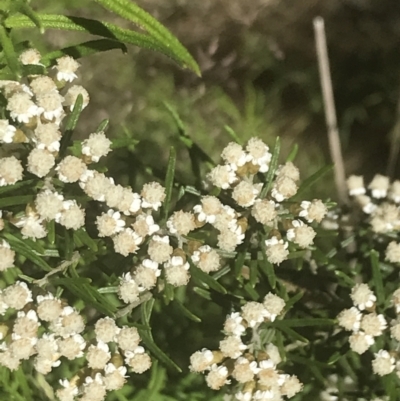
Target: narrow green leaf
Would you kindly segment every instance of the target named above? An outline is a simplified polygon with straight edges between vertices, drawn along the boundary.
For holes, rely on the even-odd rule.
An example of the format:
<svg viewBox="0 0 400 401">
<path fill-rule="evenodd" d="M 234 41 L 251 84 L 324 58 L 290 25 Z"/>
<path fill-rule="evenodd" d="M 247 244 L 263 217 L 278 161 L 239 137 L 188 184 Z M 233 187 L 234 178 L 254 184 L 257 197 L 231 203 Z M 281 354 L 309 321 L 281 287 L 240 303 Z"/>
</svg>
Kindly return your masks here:
<svg viewBox="0 0 400 401">
<path fill-rule="evenodd" d="M 21 76 L 21 71 L 20 64 L 11 39 L 5 27 L 0 23 L 0 43 L 2 48 L 9 67 L 11 71 L 14 75 L 14 79 L 18 81 Z"/>
<path fill-rule="evenodd" d="M 243 145 L 243 141 L 241 140 L 237 134 L 230 126 L 226 125 L 224 125 L 224 128 L 235 142 L 241 145 Z"/>
<path fill-rule="evenodd" d="M 45 262 L 42 258 L 33 252 L 29 246 L 22 243 L 18 240 L 19 241 L 16 241 L 8 236 L 7 239 L 10 244 L 11 248 L 15 251 L 28 259 L 43 270 L 48 272 L 52 270 L 52 267 Z"/>
<path fill-rule="evenodd" d="M 33 185 L 36 183 L 36 180 L 23 180 L 12 185 L 8 185 L 3 187 L 0 187 L 0 195 L 2 195 L 8 192 L 26 187 Z"/>
<path fill-rule="evenodd" d="M 73 278 L 67 277 L 62 277 L 60 278 L 50 279 L 49 281 L 54 285 L 58 285 L 62 286 L 72 293 L 77 297 L 92 306 L 100 312 L 105 314 L 109 316 L 113 316 L 116 310 L 116 307 L 108 301 L 106 297 L 95 289 L 88 278 L 80 277 Z M 71 272 L 75 269 L 71 269 Z"/>
<path fill-rule="evenodd" d="M 165 221 L 168 219 L 170 205 L 172 196 L 172 192 L 174 180 L 175 172 L 176 156 L 176 152 L 174 147 L 170 147 L 170 151 L 169 158 L 166 175 L 165 182 L 166 194 L 165 199 L 163 205 L 163 213 Z"/>
<path fill-rule="evenodd" d="M 276 321 L 273 324 L 279 328 L 284 327 L 298 327 L 319 326 L 328 326 L 333 325 L 337 322 L 333 319 L 321 318 L 301 318 L 299 319 L 288 319 Z"/>
<path fill-rule="evenodd" d="M 44 28 L 40 20 L 38 13 L 37 13 L 32 9 L 28 3 L 24 1 L 20 1 L 19 3 L 18 11 L 23 14 L 31 20 L 34 25 L 39 29 L 41 34 L 45 33 L 44 32 Z"/>
<path fill-rule="evenodd" d="M 111 287 L 107 287 L 99 288 L 97 291 L 102 294 L 114 293 L 118 293 L 119 287 L 117 286 L 109 286 Z"/>
<path fill-rule="evenodd" d="M 247 236 L 244 243 L 242 251 L 239 251 L 235 259 L 233 271 L 236 278 L 239 278 L 242 274 L 242 270 L 245 262 L 246 256 L 246 250 L 248 249 L 248 245 L 250 241 L 250 236 Z"/>
<path fill-rule="evenodd" d="M 337 351 L 338 352 L 334 352 L 328 360 L 327 363 L 329 365 L 333 365 L 342 357 L 341 353 Z"/>
<path fill-rule="evenodd" d="M 379 260 L 379 253 L 375 250 L 371 250 L 370 253 L 370 257 L 372 269 L 373 280 L 373 284 L 377 298 L 378 305 L 382 305 L 385 300 L 384 288 L 383 283 Z"/>
<path fill-rule="evenodd" d="M 82 245 L 85 245 L 94 252 L 98 252 L 98 248 L 97 244 L 95 240 L 91 238 L 84 228 L 81 228 L 81 229 L 74 231 L 73 234 L 74 241 L 76 242 L 78 241 L 82 243 Z"/>
<path fill-rule="evenodd" d="M 35 281 L 35 279 L 33 279 L 33 278 L 23 274 L 18 274 L 18 277 L 25 281 L 29 283 L 31 283 Z"/>
<path fill-rule="evenodd" d="M 28 238 L 22 238 L 22 234 L 19 233 L 14 235 L 10 233 L 3 232 L 2 235 L 7 241 L 15 243 L 19 243 L 22 246 L 24 246 L 38 254 L 38 256 L 47 256 L 46 251 L 39 241 L 34 241 Z"/>
<path fill-rule="evenodd" d="M 165 283 L 165 285 L 163 293 L 163 297 L 166 305 L 167 305 L 172 301 L 175 299 L 175 287 L 168 283 Z"/>
<path fill-rule="evenodd" d="M 157 396 L 162 389 L 165 383 L 166 377 L 166 372 L 164 368 L 158 366 L 158 362 L 157 360 L 152 364 L 151 371 L 151 375 L 147 390 L 142 393 L 140 397 L 136 397 L 133 401 L 145 401 L 152 400 L 157 401 Z"/>
<path fill-rule="evenodd" d="M 31 388 L 29 385 L 27 381 L 27 377 L 25 373 L 22 368 L 21 366 L 17 371 L 14 372 L 14 376 L 21 392 L 23 395 L 24 400 L 28 401 L 32 401 L 32 397 Z"/>
<path fill-rule="evenodd" d="M 24 195 L 22 196 L 16 196 L 0 199 L 0 209 L 2 209 L 8 207 L 19 205 L 25 205 L 33 201 L 34 197 L 33 195 Z"/>
<path fill-rule="evenodd" d="M 194 287 L 193 290 L 194 292 L 203 298 L 209 301 L 213 300 L 212 299 L 211 293 L 209 291 L 199 287 Z"/>
<path fill-rule="evenodd" d="M 284 311 L 286 312 L 292 308 L 295 303 L 296 303 L 303 297 L 304 293 L 305 292 L 301 291 L 299 292 L 287 301 L 286 300 Z"/>
<path fill-rule="evenodd" d="M 146 348 L 160 361 L 167 367 L 178 372 L 182 372 L 181 368 L 164 353 L 155 343 L 151 335 L 148 330 L 138 329 L 141 338 Z"/>
<path fill-rule="evenodd" d="M 308 343 L 309 342 L 308 339 L 307 339 L 299 334 L 295 331 L 289 327 L 283 326 L 281 325 L 277 327 L 280 331 L 287 335 L 288 338 L 292 341 L 299 341 L 304 343 Z"/>
<path fill-rule="evenodd" d="M 187 135 L 185 126 L 179 115 L 173 106 L 168 102 L 164 101 L 163 103 L 173 119 L 178 129 L 180 135 L 185 136 L 191 141 L 190 137 Z M 189 143 L 188 147 L 191 147 L 193 143 Z"/>
<path fill-rule="evenodd" d="M 261 192 L 260 197 L 261 199 L 265 198 L 271 188 L 273 183 L 276 170 L 278 165 L 280 150 L 280 138 L 278 137 L 277 136 L 272 154 L 271 160 L 269 165 L 269 169 L 266 175 L 266 183 L 263 188 Z"/>
<path fill-rule="evenodd" d="M 54 245 L 55 241 L 55 222 L 56 221 L 52 220 L 47 223 L 47 229 L 48 233 L 47 237 L 50 244 L 53 245 Z"/>
<path fill-rule="evenodd" d="M 338 363 L 342 368 L 346 374 L 352 378 L 354 382 L 357 382 L 358 380 L 357 374 L 355 372 L 353 368 L 350 364 L 347 357 L 348 355 L 349 354 L 344 354 L 338 361 Z M 348 351 L 351 352 L 353 351 Z"/>
<path fill-rule="evenodd" d="M 286 160 L 286 162 L 294 162 L 292 161 L 296 158 L 298 151 L 299 148 L 297 142 L 293 147 Z"/>
<path fill-rule="evenodd" d="M 250 261 L 250 267 L 249 265 L 250 271 L 250 277 L 249 284 L 254 288 L 255 284 L 256 285 L 258 277 L 258 260 L 254 260 L 254 259 Z"/>
<path fill-rule="evenodd" d="M 79 94 L 76 100 L 75 104 L 71 113 L 68 117 L 65 126 L 65 131 L 62 137 L 60 145 L 60 149 L 59 153 L 61 157 L 63 157 L 67 148 L 71 145 L 71 141 L 74 130 L 77 124 L 78 120 L 83 108 L 83 98 L 81 94 Z"/>
<path fill-rule="evenodd" d="M 266 254 L 265 239 L 266 238 L 262 237 L 261 244 L 262 255 L 263 259 L 259 261 L 259 266 L 261 270 L 265 275 L 272 289 L 275 289 L 276 285 L 276 277 L 274 267 L 268 260 Z"/>
<path fill-rule="evenodd" d="M 42 57 L 41 62 L 46 65 L 50 65 L 55 60 L 65 55 L 69 55 L 75 59 L 86 57 L 97 53 L 111 50 L 120 49 L 123 53 L 127 53 L 127 47 L 122 43 L 114 40 L 108 39 L 99 39 L 95 40 L 89 41 L 48 53 Z"/>
<path fill-rule="evenodd" d="M 182 58 L 176 53 L 175 49 L 167 46 L 157 38 L 131 30 L 121 28 L 116 25 L 110 23 L 78 17 L 46 14 L 41 14 L 38 16 L 44 28 L 48 29 L 69 30 L 86 32 L 95 35 L 148 49 L 157 51 L 169 57 L 182 66 Z M 35 27 L 34 23 L 26 16 L 14 15 L 6 19 L 5 24 L 7 28 L 15 28 L 17 29 Z M 198 69 L 192 69 L 197 72 Z"/>
<path fill-rule="evenodd" d="M 293 259 L 299 258 L 303 258 L 304 256 L 308 251 L 306 250 L 300 250 L 298 251 L 290 252 L 287 258 L 288 260 Z"/>
<path fill-rule="evenodd" d="M 260 299 L 260 295 L 258 293 L 253 287 L 250 283 L 246 283 L 243 288 L 249 295 L 252 299 L 253 301 L 257 301 Z"/>
<path fill-rule="evenodd" d="M 176 56 L 180 61 L 183 67 L 187 67 L 193 71 L 199 76 L 201 75 L 199 67 L 195 61 L 186 49 L 182 45 L 175 36 L 170 33 L 165 27 L 149 14 L 134 3 L 128 0 L 95 0 L 105 8 L 136 24 L 147 31 L 149 35 L 157 40 L 176 54 Z"/>
<path fill-rule="evenodd" d="M 189 319 L 197 323 L 201 322 L 201 319 L 184 306 L 179 300 L 175 299 L 174 302 L 174 303 L 181 313 Z"/>
<path fill-rule="evenodd" d="M 211 276 L 214 280 L 218 280 L 225 275 L 231 272 L 231 267 L 228 265 L 226 265 L 226 266 L 216 272 L 212 274 L 211 275 Z"/>
<path fill-rule="evenodd" d="M 25 78 L 26 77 L 34 75 L 47 75 L 47 70 L 45 66 L 39 65 L 22 65 L 21 68 L 22 74 Z"/>
<path fill-rule="evenodd" d="M 155 301 L 156 300 L 152 297 L 147 301 L 141 304 L 141 320 L 142 324 L 148 327 L 150 327 L 150 322 L 152 311 Z"/>
<path fill-rule="evenodd" d="M 206 152 L 196 144 L 188 134 L 185 126 L 179 115 L 172 105 L 167 102 L 163 102 L 168 111 L 173 119 L 178 129 L 179 139 L 185 146 L 188 149 L 192 164 L 192 168 L 195 169 L 195 166 L 198 160 L 205 162 L 212 167 L 216 166 L 214 162 Z"/>
<path fill-rule="evenodd" d="M 227 294 L 227 290 L 217 281 L 209 275 L 204 272 L 195 266 L 191 262 L 190 265 L 190 272 L 193 278 L 197 285 L 201 285 L 203 286 L 205 285 L 210 288 L 218 292 L 223 294 Z"/>
<path fill-rule="evenodd" d="M 323 167 L 316 172 L 305 180 L 303 182 L 297 192 L 290 200 L 294 200 L 301 199 L 305 192 L 309 189 L 316 183 L 319 181 L 328 173 L 333 169 L 333 165 L 329 165 Z"/>
<path fill-rule="evenodd" d="M 343 272 L 338 270 L 335 270 L 334 273 L 342 282 L 345 286 L 354 287 L 356 283 L 355 282 L 355 281 Z"/>
<path fill-rule="evenodd" d="M 98 133 L 106 131 L 107 128 L 109 124 L 109 119 L 104 119 L 99 125 L 96 129 L 95 132 Z"/>
<path fill-rule="evenodd" d="M 286 351 L 284 346 L 283 335 L 281 331 L 277 330 L 275 334 L 276 341 L 279 353 L 282 360 L 282 362 L 286 362 Z"/>
</svg>

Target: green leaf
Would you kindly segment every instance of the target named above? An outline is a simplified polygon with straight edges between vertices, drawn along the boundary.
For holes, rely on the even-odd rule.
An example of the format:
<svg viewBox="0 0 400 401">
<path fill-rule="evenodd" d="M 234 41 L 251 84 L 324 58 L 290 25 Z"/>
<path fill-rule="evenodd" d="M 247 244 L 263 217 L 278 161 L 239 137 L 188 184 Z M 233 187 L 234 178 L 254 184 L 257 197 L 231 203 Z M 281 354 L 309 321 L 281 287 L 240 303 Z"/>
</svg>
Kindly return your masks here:
<svg viewBox="0 0 400 401">
<path fill-rule="evenodd" d="M 233 271 L 236 278 L 238 278 L 242 275 L 242 271 L 246 258 L 246 250 L 248 249 L 248 245 L 250 241 L 250 236 L 246 236 L 243 246 L 240 247 L 243 248 L 243 251 L 239 251 L 235 259 Z"/>
<path fill-rule="evenodd" d="M 174 300 L 174 305 L 178 308 L 181 313 L 189 319 L 197 323 L 201 322 L 201 319 L 189 310 L 177 299 Z"/>
<path fill-rule="evenodd" d="M 227 290 L 217 281 L 209 275 L 204 272 L 195 266 L 191 262 L 190 265 L 190 272 L 196 284 L 199 285 L 206 286 L 222 294 L 227 294 Z"/>
<path fill-rule="evenodd" d="M 245 289 L 245 290 L 249 295 L 252 299 L 253 301 L 257 301 L 260 299 L 260 295 L 258 293 L 250 283 L 246 283 L 243 288 Z"/>
<path fill-rule="evenodd" d="M 84 228 L 80 228 L 79 230 L 73 231 L 73 234 L 74 242 L 78 242 L 79 241 L 84 245 L 85 245 L 94 252 L 98 252 L 98 248 L 97 244 L 95 240 L 91 238 Z"/>
<path fill-rule="evenodd" d="M 235 142 L 241 145 L 243 145 L 243 141 L 241 140 L 237 134 L 230 126 L 226 125 L 224 125 L 224 128 Z"/>
<path fill-rule="evenodd" d="M 287 301 L 286 300 L 284 311 L 286 312 L 292 308 L 295 303 L 296 303 L 303 297 L 304 293 L 305 292 L 301 291 L 294 296 Z"/>
<path fill-rule="evenodd" d="M 14 80 L 19 80 L 21 76 L 21 71 L 20 64 L 11 39 L 5 27 L 0 23 L 0 43 L 2 48 L 9 67 L 14 76 Z"/>
<path fill-rule="evenodd" d="M 261 192 L 260 197 L 261 199 L 265 198 L 272 186 L 274 179 L 275 174 L 278 164 L 279 157 L 280 151 L 280 138 L 278 137 L 277 136 L 272 154 L 271 161 L 269 165 L 269 169 L 266 175 L 266 183 L 263 188 Z"/>
<path fill-rule="evenodd" d="M 75 295 L 78 299 L 82 299 L 86 303 L 92 306 L 100 312 L 106 314 L 104 315 L 113 316 L 117 308 L 109 302 L 105 296 L 97 291 L 89 279 L 82 277 L 71 278 L 69 277 L 64 277 L 62 278 L 57 278 L 48 280 L 53 285 L 58 285 L 62 286 Z"/>
<path fill-rule="evenodd" d="M 39 14 L 34 11 L 26 1 L 19 1 L 18 7 L 18 11 L 23 14 L 32 21 L 33 24 L 39 29 L 41 34 L 45 33 L 44 32 L 44 29 L 39 17 Z"/>
<path fill-rule="evenodd" d="M 351 287 L 351 288 L 355 286 L 355 281 L 343 272 L 338 270 L 335 270 L 334 273 L 342 282 L 345 286 Z"/>
<path fill-rule="evenodd" d="M 0 195 L 2 195 L 5 193 L 15 190 L 19 189 L 35 184 L 36 180 L 25 180 L 16 183 L 12 185 L 8 185 L 3 187 L 0 187 Z"/>
<path fill-rule="evenodd" d="M 182 372 L 182 369 L 163 352 L 155 343 L 152 337 L 150 332 L 148 330 L 138 329 L 142 341 L 147 349 L 160 361 L 167 367 L 180 373 Z"/>
<path fill-rule="evenodd" d="M 85 57 L 102 52 L 116 49 L 120 49 L 123 53 L 127 53 L 127 48 L 123 43 L 116 41 L 108 39 L 100 39 L 96 40 L 89 41 L 48 53 L 42 57 L 41 62 L 45 65 L 50 65 L 55 60 L 65 55 L 69 55 L 75 59 L 77 59 Z"/>
<path fill-rule="evenodd" d="M 5 239 L 11 243 L 10 241 L 19 243 L 20 245 L 25 246 L 35 252 L 40 256 L 44 256 L 46 253 L 46 251 L 39 241 L 34 241 L 28 238 L 22 238 L 22 234 L 18 233 L 19 234 L 14 235 L 10 233 L 3 232 L 2 235 Z"/>
<path fill-rule="evenodd" d="M 150 380 L 148 386 L 149 391 L 147 400 L 152 400 L 154 395 L 160 391 L 161 390 L 166 379 L 166 374 L 165 369 L 158 366 L 158 361 L 154 361 L 156 362 L 152 365 L 151 374 Z"/>
<path fill-rule="evenodd" d="M 201 75 L 199 67 L 195 61 L 186 49 L 182 45 L 175 36 L 170 33 L 165 27 L 149 14 L 134 3 L 128 0 L 95 0 L 105 8 L 134 23 L 147 31 L 150 36 L 156 39 L 167 48 L 171 49 L 183 67 L 187 67 L 193 71 L 199 76 Z"/>
<path fill-rule="evenodd" d="M 107 128 L 109 124 L 109 119 L 104 119 L 99 125 L 96 129 L 95 132 L 98 133 L 106 131 Z"/>
<path fill-rule="evenodd" d="M 150 327 L 150 320 L 154 304 L 155 300 L 153 297 L 147 301 L 141 304 L 141 320 L 142 324 L 148 327 Z"/>
<path fill-rule="evenodd" d="M 199 287 L 193 287 L 193 291 L 200 296 L 205 299 L 209 301 L 213 300 L 212 299 L 211 293 L 209 291 Z"/>
<path fill-rule="evenodd" d="M 348 355 L 348 353 L 344 355 L 338 360 L 338 363 L 342 368 L 346 374 L 352 378 L 355 383 L 358 381 L 358 377 L 353 368 L 350 364 L 347 357 Z M 353 351 L 349 351 L 350 353 Z"/>
<path fill-rule="evenodd" d="M 54 245 L 55 241 L 55 222 L 56 221 L 52 220 L 47 223 L 47 229 L 48 233 L 47 237 L 50 244 L 53 245 Z"/>
<path fill-rule="evenodd" d="M 384 289 L 383 285 L 382 276 L 380 268 L 379 257 L 379 253 L 375 250 L 371 250 L 370 253 L 370 257 L 372 269 L 373 280 L 373 284 L 377 298 L 377 302 L 380 306 L 384 303 L 385 299 Z"/>
<path fill-rule="evenodd" d="M 297 142 L 293 147 L 288 156 L 286 159 L 286 162 L 294 162 L 292 161 L 296 158 L 298 151 L 299 148 Z"/>
<path fill-rule="evenodd" d="M 20 254 L 28 259 L 43 270 L 48 272 L 52 270 L 52 267 L 45 262 L 41 257 L 34 253 L 32 249 L 29 245 L 29 242 L 23 242 L 17 238 L 9 234 L 8 235 L 4 235 L 10 244 L 11 248 Z"/>
<path fill-rule="evenodd" d="M 254 288 L 255 284 L 256 285 L 258 277 L 258 260 L 256 259 L 254 259 L 250 261 L 250 267 L 249 265 L 250 273 L 250 277 L 249 284 Z"/>
<path fill-rule="evenodd" d="M 272 324 L 275 326 L 279 328 L 284 327 L 301 327 L 318 326 L 322 326 L 333 325 L 337 322 L 333 319 L 321 318 L 301 318 L 297 319 L 287 319 L 276 321 Z"/>
<path fill-rule="evenodd" d="M 83 108 L 83 95 L 79 94 L 74 105 L 73 109 L 66 122 L 65 127 L 65 131 L 62 137 L 60 145 L 60 149 L 59 153 L 61 157 L 64 156 L 66 150 L 71 144 L 72 135 L 75 128 L 77 124 L 78 120 Z"/>
<path fill-rule="evenodd" d="M 27 204 L 32 202 L 35 196 L 31 195 L 24 195 L 22 196 L 16 196 L 0 199 L 0 209 L 2 209 L 8 207 L 19 205 L 27 205 Z"/>
<path fill-rule="evenodd" d="M 278 328 L 281 331 L 286 334 L 288 338 L 292 341 L 299 341 L 305 343 L 309 343 L 308 339 L 307 339 L 299 334 L 295 331 L 288 327 L 281 325 L 279 325 Z"/>
<path fill-rule="evenodd" d="M 176 152 L 174 147 L 170 147 L 170 151 L 169 158 L 166 175 L 165 182 L 166 194 L 165 199 L 163 205 L 163 213 L 165 221 L 168 219 L 170 204 L 172 196 L 172 192 L 174 180 L 176 160 Z"/>
<path fill-rule="evenodd" d="M 131 44 L 159 52 L 169 57 L 182 66 L 182 60 L 175 54 L 174 49 L 171 49 L 158 40 L 151 36 L 130 30 L 121 28 L 113 24 L 84 18 L 69 16 L 45 14 L 40 14 L 39 18 L 44 28 L 64 30 L 80 31 L 110 39 L 124 43 Z M 30 28 L 35 26 L 31 20 L 25 16 L 13 15 L 6 19 L 5 23 L 6 27 L 15 29 Z"/>
<path fill-rule="evenodd" d="M 291 199 L 292 200 L 300 199 L 308 189 L 312 187 L 313 185 L 319 181 L 328 173 L 333 169 L 333 165 L 329 165 L 323 167 L 305 180 L 303 182 L 297 192 Z"/>
<path fill-rule="evenodd" d="M 34 75 L 47 75 L 47 70 L 45 66 L 39 65 L 22 65 L 21 68 L 22 74 L 25 78 L 26 77 Z"/>
<path fill-rule="evenodd" d="M 103 287 L 98 289 L 97 291 L 102 294 L 113 293 L 118 293 L 119 287 L 117 286 L 111 286 L 109 287 Z"/>
<path fill-rule="evenodd" d="M 259 266 L 261 270 L 265 275 L 272 289 L 276 289 L 276 276 L 275 272 L 274 267 L 267 259 L 265 243 L 265 238 L 263 237 L 260 243 L 261 243 L 262 255 L 263 259 L 259 261 Z"/>
<path fill-rule="evenodd" d="M 328 360 L 327 363 L 329 365 L 334 365 L 342 356 L 340 352 L 336 351 L 337 352 L 334 352 Z"/>
</svg>

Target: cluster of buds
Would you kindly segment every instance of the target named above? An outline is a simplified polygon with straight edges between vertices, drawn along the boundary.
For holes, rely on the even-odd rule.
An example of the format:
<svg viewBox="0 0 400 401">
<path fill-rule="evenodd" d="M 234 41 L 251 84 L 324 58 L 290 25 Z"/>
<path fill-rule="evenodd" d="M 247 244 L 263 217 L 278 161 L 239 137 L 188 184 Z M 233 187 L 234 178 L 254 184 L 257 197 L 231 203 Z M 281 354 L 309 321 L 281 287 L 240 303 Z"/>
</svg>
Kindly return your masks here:
<svg viewBox="0 0 400 401">
<path fill-rule="evenodd" d="M 377 338 L 390 331 L 390 336 L 392 341 L 395 345 L 391 351 L 381 349 L 376 352 L 374 360 L 372 362 L 372 369 L 377 375 L 382 376 L 389 374 L 396 369 L 396 373 L 400 378 L 400 359 L 397 351 L 400 340 L 400 318 L 393 319 L 389 328 L 385 315 L 376 313 L 376 297 L 367 284 L 362 283 L 356 285 L 351 292 L 351 298 L 353 302 L 353 307 L 343 310 L 337 317 L 339 325 L 346 330 L 352 332 L 349 338 L 350 349 L 359 354 L 365 353 L 375 342 Z M 396 314 L 400 314 L 400 288 L 393 293 L 392 300 L 393 307 L 395 308 Z"/>
<path fill-rule="evenodd" d="M 383 234 L 391 232 L 398 232 L 400 229 L 400 181 L 396 180 L 391 183 L 389 177 L 376 174 L 366 189 L 364 184 L 364 180 L 362 176 L 350 176 L 347 181 L 349 195 L 353 197 L 354 201 L 366 216 L 373 232 L 379 234 Z"/>
<path fill-rule="evenodd" d="M 191 363 L 190 367 L 192 371 L 206 374 L 206 382 L 211 389 L 218 390 L 225 385 L 229 386 L 234 395 L 235 399 L 243 401 L 257 400 L 261 401 L 272 400 L 281 400 L 283 396 L 291 398 L 302 389 L 302 385 L 296 376 L 286 374 L 277 367 L 281 361 L 278 349 L 274 344 L 260 344 L 259 337 L 260 325 L 265 322 L 273 322 L 283 311 L 285 304 L 282 298 L 270 293 L 265 296 L 263 303 L 249 302 L 242 307 L 241 312 L 235 312 L 227 316 L 224 326 L 225 338 L 220 341 L 219 349 L 214 351 L 204 349 L 193 354 L 190 359 Z M 242 337 L 247 338 L 250 330 L 253 334 L 246 344 L 242 342 Z"/>
<path fill-rule="evenodd" d="M 0 315 L 7 315 L 7 322 L 0 325 L 0 365 L 12 370 L 18 369 L 23 361 L 32 359 L 34 368 L 38 373 L 46 375 L 63 363 L 84 357 L 85 361 L 81 369 L 73 378 L 60 380 L 62 386 L 56 393 L 60 401 L 71 401 L 80 396 L 80 400 L 101 401 L 105 399 L 107 391 L 117 390 L 123 387 L 128 369 L 140 375 L 151 367 L 151 358 L 139 344 L 141 339 L 135 327 L 118 327 L 115 321 L 109 317 L 98 319 L 94 326 L 95 340 L 89 343 L 84 337 L 92 337 L 89 332 L 93 330 L 87 327 L 81 314 L 63 300 L 56 298 L 50 293 L 34 296 L 26 283 L 18 281 L 0 292 Z"/>
<path fill-rule="evenodd" d="M 268 228 L 269 238 L 264 241 L 268 261 L 273 264 L 279 264 L 288 258 L 290 250 L 305 249 L 312 245 L 316 232 L 309 224 L 315 222 L 320 223 L 327 213 L 327 207 L 319 200 L 296 202 L 292 202 L 291 198 L 297 193 L 300 176 L 298 169 L 291 161 L 277 168 L 271 189 L 267 194 L 262 194 L 264 183 L 259 181 L 260 173 L 266 173 L 270 167 L 271 154 L 267 145 L 258 138 L 251 138 L 245 149 L 236 143 L 231 143 L 223 150 L 222 157 L 225 163 L 214 168 L 209 175 L 211 182 L 216 186 L 228 192 L 241 211 L 237 212 L 226 206 L 218 211 L 223 215 L 215 213 L 211 216 L 211 223 L 220 231 L 218 247 L 231 252 L 243 241 L 249 215 Z M 204 220 L 207 216 L 201 216 Z"/>
<path fill-rule="evenodd" d="M 79 94 L 83 100 L 83 107 L 87 106 L 89 99 L 88 93 L 82 86 L 69 84 L 77 77 L 76 71 L 80 65 L 71 57 L 64 56 L 56 60 L 56 64 L 47 75 L 29 75 L 25 83 L 13 81 L 1 81 L 0 89 L 7 103 L 6 107 L 8 118 L 0 120 L 0 143 L 2 143 L 0 165 L 0 186 L 12 185 L 23 179 L 24 172 L 45 180 L 41 191 L 33 203 L 27 205 L 24 215 L 19 215 L 15 218 L 9 216 L 10 221 L 21 229 L 22 235 L 33 239 L 44 238 L 47 234 L 46 222 L 53 220 L 69 229 L 77 230 L 85 224 L 85 211 L 73 200 L 66 200 L 53 186 L 51 179 L 57 171 L 61 181 L 72 182 L 67 177 L 71 178 L 87 168 L 83 160 L 67 158 L 60 161 L 60 146 L 62 139 L 62 126 L 64 119 L 71 113 Z M 110 143 L 102 133 L 94 134 L 88 139 L 83 151 L 89 154 L 88 161 L 95 160 L 108 153 Z M 34 48 L 21 53 L 20 60 L 22 64 L 43 66 L 41 62 L 41 55 Z M 94 136 L 99 136 L 103 146 L 92 144 Z M 22 162 L 21 152 L 28 150 L 25 166 Z"/>
</svg>

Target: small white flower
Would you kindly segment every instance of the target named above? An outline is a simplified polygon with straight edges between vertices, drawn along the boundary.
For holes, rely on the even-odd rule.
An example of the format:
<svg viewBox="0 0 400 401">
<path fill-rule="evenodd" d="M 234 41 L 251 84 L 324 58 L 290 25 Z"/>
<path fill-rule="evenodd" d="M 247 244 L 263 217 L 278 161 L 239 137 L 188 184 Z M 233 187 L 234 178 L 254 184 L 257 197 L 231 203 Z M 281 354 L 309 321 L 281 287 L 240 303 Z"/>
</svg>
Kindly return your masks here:
<svg viewBox="0 0 400 401">
<path fill-rule="evenodd" d="M 0 142 L 5 143 L 12 143 L 15 135 L 16 129 L 13 125 L 10 125 L 8 120 L 7 119 L 3 119 L 1 120 L 0 121 Z"/>
</svg>

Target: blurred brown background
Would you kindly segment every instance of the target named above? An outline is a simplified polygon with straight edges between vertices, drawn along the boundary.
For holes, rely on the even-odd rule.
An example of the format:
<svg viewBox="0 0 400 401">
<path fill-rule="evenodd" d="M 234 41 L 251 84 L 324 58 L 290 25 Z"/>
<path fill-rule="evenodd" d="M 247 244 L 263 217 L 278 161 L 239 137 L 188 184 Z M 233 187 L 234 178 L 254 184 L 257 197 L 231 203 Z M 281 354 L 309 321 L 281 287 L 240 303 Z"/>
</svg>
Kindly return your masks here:
<svg viewBox="0 0 400 401">
<path fill-rule="evenodd" d="M 169 59 L 150 51 L 131 48 L 127 55 L 110 52 L 83 60 L 82 81 L 91 93 L 92 102 L 81 129 L 89 132 L 100 118 L 111 117 L 111 135 L 131 135 L 143 141 L 139 146 L 145 163 L 157 163 L 166 157 L 165 146 L 177 143 L 175 127 L 162 102 L 167 101 L 173 105 L 187 125 L 188 132 L 216 161 L 220 150 L 230 139 L 223 127 L 227 123 L 244 139 L 257 134 L 272 144 L 276 135 L 282 136 L 286 154 L 294 142 L 300 142 L 299 163 L 307 174 L 329 161 L 325 125 L 314 44 L 312 19 L 320 14 L 325 20 L 339 124 L 348 173 L 361 173 L 370 176 L 376 172 L 385 173 L 393 134 L 395 130 L 399 97 L 400 49 L 400 2 L 393 0 L 304 0 L 295 2 L 286 0 L 255 0 L 248 2 L 241 0 L 137 0 L 138 4 L 157 18 L 175 34 L 194 56 L 203 71 L 202 79 L 189 72 L 181 70 Z M 127 26 L 127 22 L 111 15 L 94 2 L 70 0 L 51 2 L 37 0 L 37 9 L 103 19 Z M 46 40 L 50 48 L 75 43 L 83 37 L 72 34 L 47 32 Z M 182 149 L 182 163 L 188 161 Z"/>
</svg>

